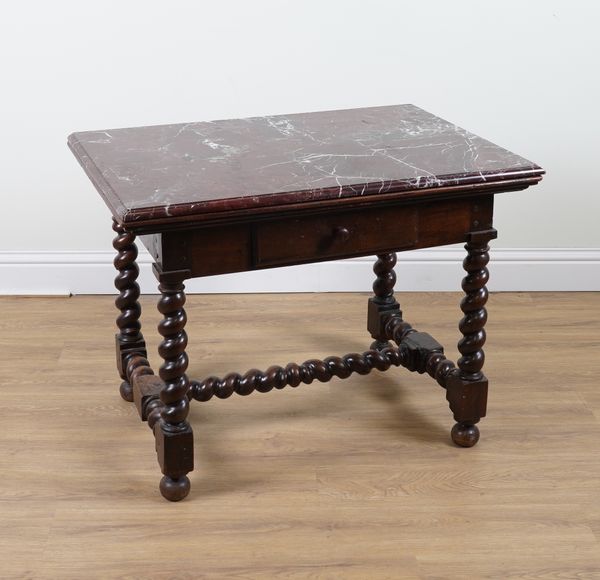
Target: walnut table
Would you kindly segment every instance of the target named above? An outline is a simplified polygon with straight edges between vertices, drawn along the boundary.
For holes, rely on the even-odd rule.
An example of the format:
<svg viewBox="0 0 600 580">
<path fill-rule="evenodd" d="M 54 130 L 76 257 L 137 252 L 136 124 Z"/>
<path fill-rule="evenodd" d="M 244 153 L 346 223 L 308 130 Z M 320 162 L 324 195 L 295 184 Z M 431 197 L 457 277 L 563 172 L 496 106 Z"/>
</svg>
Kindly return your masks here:
<svg viewBox="0 0 600 580">
<path fill-rule="evenodd" d="M 494 194 L 524 189 L 541 181 L 543 169 L 531 162 L 412 105 L 393 106 L 74 133 L 68 139 L 69 146 L 112 212 L 115 237 L 118 299 L 116 348 L 122 398 L 135 403 L 141 417 L 153 430 L 162 477 L 159 490 L 172 502 L 186 497 L 191 486 L 187 475 L 193 468 L 193 436 L 187 418 L 190 399 L 202 401 L 292 386 L 399 366 L 432 376 L 446 391 L 446 397 L 456 422 L 451 433 L 454 443 L 469 448 L 480 438 L 476 423 L 485 415 L 488 382 L 483 374 L 487 289 L 488 241 L 497 235 L 492 223 Z M 373 296 L 369 299 L 367 328 L 374 341 L 368 351 L 280 366 L 194 381 L 185 374 L 188 365 L 184 281 L 189 278 L 359 256 L 375 254 Z M 466 241 L 463 288 L 460 357 L 456 365 L 444 356 L 443 347 L 435 339 L 405 323 L 393 292 L 397 251 L 451 244 Z M 163 338 L 158 350 L 163 362 L 156 377 L 149 365 L 140 320 L 136 235 L 152 254 L 161 296 L 157 305 L 164 318 L 157 329 Z"/>
</svg>

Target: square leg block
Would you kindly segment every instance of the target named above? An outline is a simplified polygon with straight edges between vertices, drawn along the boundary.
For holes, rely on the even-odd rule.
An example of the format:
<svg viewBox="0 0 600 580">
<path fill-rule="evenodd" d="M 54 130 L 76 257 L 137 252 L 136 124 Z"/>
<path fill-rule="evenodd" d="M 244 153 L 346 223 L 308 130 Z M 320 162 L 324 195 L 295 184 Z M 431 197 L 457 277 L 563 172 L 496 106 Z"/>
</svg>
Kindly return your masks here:
<svg viewBox="0 0 600 580">
<path fill-rule="evenodd" d="M 370 298 L 368 304 L 367 330 L 375 340 L 384 341 L 388 340 L 385 334 L 384 322 L 390 315 L 402 317 L 402 313 L 399 304 L 395 302 L 388 304 L 381 304 L 377 302 L 375 298 Z"/>
<path fill-rule="evenodd" d="M 164 382 L 157 375 L 142 375 L 135 378 L 132 385 L 134 402 L 142 421 L 147 421 L 149 410 L 148 405 L 151 401 L 159 399 L 161 390 L 164 386 Z"/>
<path fill-rule="evenodd" d="M 164 431 L 162 427 L 162 421 L 158 421 L 154 427 L 157 457 L 162 473 L 174 479 L 182 476 L 193 470 L 193 433 L 191 427 L 187 426 L 185 430 L 176 432 Z"/>
<path fill-rule="evenodd" d="M 144 357 L 147 357 L 146 345 L 143 338 L 130 342 L 126 342 L 122 340 L 120 334 L 115 334 L 116 358 L 116 362 L 118 371 L 120 376 L 123 380 L 127 380 L 126 371 L 126 359 L 129 354 L 139 354 Z"/>
<path fill-rule="evenodd" d="M 446 397 L 455 420 L 458 422 L 471 422 L 475 423 L 486 414 L 488 386 L 488 380 L 484 377 L 475 381 L 469 381 L 461 378 L 458 372 L 448 375 L 446 386 Z"/>
<path fill-rule="evenodd" d="M 413 332 L 407 336 L 401 341 L 400 346 L 401 351 L 405 355 L 407 363 L 406 368 L 411 371 L 415 371 L 422 374 L 426 371 L 427 363 L 429 356 L 434 353 L 439 353 L 443 354 L 444 350 L 442 345 L 438 342 L 429 334 L 422 332 Z"/>
</svg>

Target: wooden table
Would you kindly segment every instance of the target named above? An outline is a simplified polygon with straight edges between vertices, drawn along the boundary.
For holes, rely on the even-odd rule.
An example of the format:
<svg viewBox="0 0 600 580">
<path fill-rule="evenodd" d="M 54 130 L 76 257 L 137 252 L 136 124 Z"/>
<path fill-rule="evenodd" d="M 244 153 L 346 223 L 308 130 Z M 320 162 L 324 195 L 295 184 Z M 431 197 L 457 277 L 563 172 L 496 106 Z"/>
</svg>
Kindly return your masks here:
<svg viewBox="0 0 600 580">
<path fill-rule="evenodd" d="M 125 401 L 134 401 L 140 416 L 153 430 L 162 477 L 160 484 L 161 495 L 174 502 L 190 493 L 188 474 L 193 468 L 193 435 L 187 418 L 190 399 L 202 401 L 299 385 L 399 366 L 432 376 L 446 391 L 446 397 L 456 422 L 451 432 L 454 443 L 468 448 L 480 439 L 476 423 L 485 415 L 488 383 L 483 373 L 489 250 L 488 241 L 497 236 L 492 224 L 494 194 L 523 189 L 540 182 L 544 171 L 535 164 L 410 104 L 382 107 L 74 133 L 68 139 L 69 146 L 113 214 L 118 316 L 116 341 L 117 367 L 123 381 L 119 390 Z M 360 256 L 375 254 L 373 296 L 369 299 L 367 328 L 374 341 L 368 351 L 280 366 L 194 381 L 185 375 L 188 367 L 184 281 L 189 278 Z M 463 288 L 460 357 L 456 364 L 446 358 L 437 340 L 406 323 L 394 295 L 396 251 L 445 245 L 466 241 Z M 156 377 L 150 367 L 140 323 L 136 235 L 152 254 L 161 296 L 157 305 L 164 318 L 157 329 L 163 338 L 158 350 L 163 362 Z"/>
</svg>

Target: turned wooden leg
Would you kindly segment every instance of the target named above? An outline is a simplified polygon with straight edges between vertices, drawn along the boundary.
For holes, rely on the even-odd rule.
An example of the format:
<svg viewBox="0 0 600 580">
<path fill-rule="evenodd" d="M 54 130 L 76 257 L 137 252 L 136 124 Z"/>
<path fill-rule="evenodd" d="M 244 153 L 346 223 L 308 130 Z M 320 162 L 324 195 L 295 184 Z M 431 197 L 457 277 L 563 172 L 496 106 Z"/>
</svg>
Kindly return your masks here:
<svg viewBox="0 0 600 580">
<path fill-rule="evenodd" d="M 113 241 L 113 246 L 117 251 L 117 255 L 114 260 L 114 265 L 118 272 L 114 282 L 119 294 L 115 301 L 115 305 L 121 311 L 116 321 L 119 331 L 116 335 L 116 358 L 118 371 L 123 381 L 120 387 L 120 394 L 125 401 L 133 402 L 131 380 L 127 372 L 128 364 L 134 355 L 138 355 L 144 359 L 147 355 L 145 343 L 141 331 L 140 317 L 141 313 L 141 307 L 138 301 L 140 294 L 140 288 L 136 281 L 139 275 L 139 269 L 136 262 L 138 252 L 135 242 L 135 235 L 125 230 L 123 226 L 113 220 L 113 229 L 117 234 Z"/>
<path fill-rule="evenodd" d="M 466 295 L 461 302 L 461 309 L 464 315 L 460 322 L 459 328 L 464 337 L 458 342 L 458 349 L 461 355 L 457 363 L 458 368 L 447 379 L 447 399 L 456 421 L 451 433 L 452 439 L 458 446 L 471 447 L 479 441 L 479 430 L 476 424 L 486 413 L 488 382 L 482 371 L 484 360 L 483 346 L 486 339 L 485 326 L 487 319 L 486 303 L 488 298 L 488 292 L 486 286 L 489 276 L 487 265 L 489 261 L 489 250 L 488 241 L 495 236 L 495 229 L 491 231 L 471 234 L 465 248 L 468 254 L 463 262 L 463 266 L 467 273 L 462 282 L 462 287 Z"/>
<path fill-rule="evenodd" d="M 399 317 L 403 316 L 398 303 L 395 299 L 393 290 L 396 280 L 394 269 L 396 262 L 396 253 L 377 254 L 377 259 L 373 267 L 376 278 L 373 284 L 373 291 L 376 296 L 369 298 L 367 327 L 374 341 L 370 347 L 375 350 L 380 350 L 389 345 L 384 324 L 390 315 Z"/>
<path fill-rule="evenodd" d="M 186 474 L 193 470 L 193 436 L 191 427 L 186 420 L 189 408 L 187 395 L 189 387 L 189 383 L 186 373 L 188 358 L 185 351 L 187 344 L 187 335 L 184 329 L 186 322 L 184 284 L 180 281 L 161 281 L 159 288 L 162 295 L 158 303 L 158 309 L 164 317 L 160 323 L 158 329 L 163 338 L 158 350 L 164 361 L 159 371 L 160 378 L 165 382 L 160 394 L 160 398 L 163 405 L 160 412 L 160 419 L 154 424 L 154 430 L 158 460 L 164 475 L 160 483 L 160 491 L 165 498 L 171 501 L 179 501 L 188 495 L 190 488 L 190 481 Z"/>
</svg>

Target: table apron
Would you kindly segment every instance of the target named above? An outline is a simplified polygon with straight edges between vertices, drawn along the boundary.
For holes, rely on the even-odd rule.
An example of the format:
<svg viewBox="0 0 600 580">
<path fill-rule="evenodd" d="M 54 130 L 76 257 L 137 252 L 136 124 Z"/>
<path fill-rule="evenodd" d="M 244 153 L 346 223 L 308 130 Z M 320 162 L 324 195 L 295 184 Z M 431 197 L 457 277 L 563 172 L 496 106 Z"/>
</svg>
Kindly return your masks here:
<svg viewBox="0 0 600 580">
<path fill-rule="evenodd" d="M 198 225 L 189 228 L 139 236 L 150 252 L 161 271 L 188 271 L 187 277 L 198 277 L 376 254 L 388 251 L 398 251 L 452 244 L 466 241 L 468 233 L 486 230 L 492 227 L 493 207 L 493 195 L 488 195 L 405 204 L 379 204 L 363 208 L 324 210 L 320 212 L 298 212 L 292 216 L 286 215 L 258 217 L 249 222 L 212 225 Z"/>
</svg>

